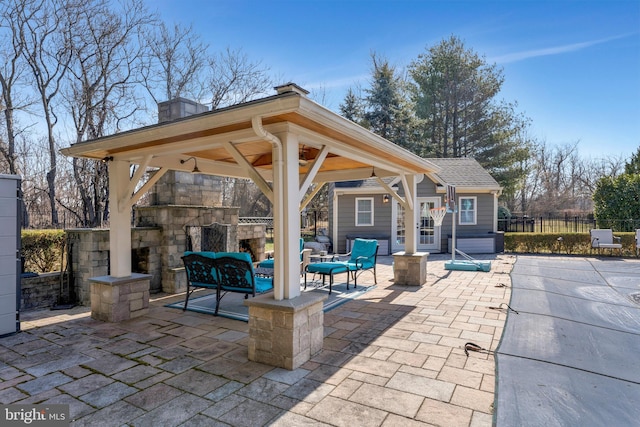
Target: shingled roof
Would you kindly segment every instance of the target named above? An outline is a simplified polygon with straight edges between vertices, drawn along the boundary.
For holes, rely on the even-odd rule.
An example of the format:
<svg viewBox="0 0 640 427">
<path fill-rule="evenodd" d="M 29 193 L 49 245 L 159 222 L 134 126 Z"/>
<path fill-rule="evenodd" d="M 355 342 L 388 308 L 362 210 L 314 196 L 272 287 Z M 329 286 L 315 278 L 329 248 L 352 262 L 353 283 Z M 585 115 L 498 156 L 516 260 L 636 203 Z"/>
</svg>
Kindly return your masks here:
<svg viewBox="0 0 640 427">
<path fill-rule="evenodd" d="M 437 182 L 444 185 L 453 185 L 457 187 L 467 187 L 479 189 L 496 190 L 500 190 L 501 188 L 498 182 L 473 158 L 433 158 L 428 160 L 441 168 L 439 172 L 432 174 L 432 178 Z"/>
<path fill-rule="evenodd" d="M 474 158 L 428 158 L 429 162 L 439 167 L 440 171 L 436 173 L 428 174 L 429 178 L 437 184 L 442 186 L 449 185 L 454 185 L 460 190 L 464 189 L 483 192 L 496 191 L 501 191 L 501 186 Z M 353 189 L 357 188 L 364 189 L 380 188 L 379 183 L 373 178 L 364 180 L 340 182 L 336 183 L 336 187 Z M 384 181 L 388 183 L 394 182 L 394 178 L 385 178 Z"/>
</svg>

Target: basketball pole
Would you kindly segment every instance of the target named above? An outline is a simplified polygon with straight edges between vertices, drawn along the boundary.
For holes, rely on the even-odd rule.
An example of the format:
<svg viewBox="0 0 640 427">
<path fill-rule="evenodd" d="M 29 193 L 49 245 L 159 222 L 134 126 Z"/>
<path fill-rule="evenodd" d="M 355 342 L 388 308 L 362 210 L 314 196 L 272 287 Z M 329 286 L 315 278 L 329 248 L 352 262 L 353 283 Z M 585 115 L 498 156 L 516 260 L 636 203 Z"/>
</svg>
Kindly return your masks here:
<svg viewBox="0 0 640 427">
<path fill-rule="evenodd" d="M 455 200 L 452 204 L 452 257 L 452 262 L 455 262 L 456 258 L 456 219 Z"/>
<path fill-rule="evenodd" d="M 438 222 L 440 227 L 446 213 L 452 213 L 452 221 L 451 230 L 452 234 L 451 253 L 451 261 L 447 261 L 444 266 L 446 270 L 486 271 L 486 272 L 490 271 L 491 265 L 491 261 L 478 261 L 461 251 L 458 251 L 456 247 L 456 232 L 457 221 L 456 216 L 457 212 L 457 208 L 455 200 L 455 186 L 449 185 L 447 187 L 445 200 L 446 208 L 442 215 L 432 215 L 438 210 L 434 209 L 430 210 L 434 222 Z M 464 259 L 460 261 L 456 261 L 456 253 L 459 252 Z M 436 216 L 440 219 L 436 221 Z"/>
</svg>

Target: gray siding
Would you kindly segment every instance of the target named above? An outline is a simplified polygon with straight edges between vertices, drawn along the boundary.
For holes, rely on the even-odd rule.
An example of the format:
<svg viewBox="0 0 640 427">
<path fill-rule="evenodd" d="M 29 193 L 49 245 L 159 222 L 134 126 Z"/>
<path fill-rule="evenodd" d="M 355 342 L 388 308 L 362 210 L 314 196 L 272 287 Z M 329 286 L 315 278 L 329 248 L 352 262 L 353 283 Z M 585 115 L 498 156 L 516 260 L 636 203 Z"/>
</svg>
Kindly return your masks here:
<svg viewBox="0 0 640 427">
<path fill-rule="evenodd" d="M 348 195 L 343 195 L 338 198 L 338 233 L 337 242 L 333 242 L 335 253 L 347 253 L 346 238 L 347 235 L 361 235 L 365 236 L 372 235 L 391 235 L 392 203 L 383 204 L 382 200 L 384 193 L 378 194 Z M 356 226 L 355 217 L 355 199 L 361 197 L 372 197 L 374 201 L 374 226 Z"/>
<path fill-rule="evenodd" d="M 345 253 L 347 249 L 346 244 L 346 235 L 357 234 L 378 234 L 391 235 L 392 225 L 392 209 L 393 203 L 383 204 L 382 197 L 385 193 L 377 194 L 362 194 L 356 195 L 352 194 L 342 195 L 338 197 L 338 241 L 334 243 L 334 252 Z M 485 234 L 493 231 L 494 221 L 494 207 L 495 199 L 493 194 L 483 193 L 466 193 L 458 190 L 457 197 L 477 197 L 477 220 L 475 225 L 457 225 L 456 233 L 458 237 L 471 234 Z M 374 226 L 366 227 L 355 227 L 355 201 L 356 197 L 374 197 Z M 440 197 L 440 206 L 444 205 L 444 194 L 438 194 L 436 184 L 427 177 L 417 185 L 417 197 Z M 453 214 L 449 213 L 444 218 L 441 230 L 441 253 L 449 250 L 448 239 L 452 233 L 452 220 Z M 398 192 L 401 196 L 405 196 L 401 187 Z"/>
<path fill-rule="evenodd" d="M 457 222 L 456 233 L 459 236 L 466 234 L 481 234 L 493 231 L 494 198 L 493 194 L 479 193 L 469 193 L 457 192 L 456 197 L 477 197 L 477 220 L 476 225 L 461 225 Z M 426 177 L 422 182 L 417 185 L 417 197 L 440 197 L 440 206 L 444 206 L 445 195 L 437 193 L 436 184 Z M 447 213 L 443 221 L 441 232 L 441 251 L 444 252 L 448 251 L 448 239 L 452 232 L 452 220 L 453 214 Z M 398 194 L 405 195 L 401 187 Z"/>
<path fill-rule="evenodd" d="M 457 193 L 456 197 L 477 197 L 477 210 L 476 225 L 460 225 L 458 221 L 456 225 L 456 235 L 459 237 L 470 234 L 485 234 L 493 231 L 494 220 L 493 216 L 494 212 L 494 196 L 490 194 Z M 441 248 L 442 252 L 448 251 L 448 239 L 452 233 L 452 214 L 446 214 L 441 233 Z"/>
</svg>

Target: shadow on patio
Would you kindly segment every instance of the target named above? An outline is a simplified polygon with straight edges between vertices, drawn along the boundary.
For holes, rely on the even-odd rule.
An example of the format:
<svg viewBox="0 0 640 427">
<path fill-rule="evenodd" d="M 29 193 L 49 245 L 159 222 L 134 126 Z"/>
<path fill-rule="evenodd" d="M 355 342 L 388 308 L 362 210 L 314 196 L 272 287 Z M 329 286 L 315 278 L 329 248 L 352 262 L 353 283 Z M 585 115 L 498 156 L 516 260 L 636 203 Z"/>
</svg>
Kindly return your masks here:
<svg viewBox="0 0 640 427">
<path fill-rule="evenodd" d="M 427 283 L 419 289 L 393 285 L 392 257 L 379 257 L 377 288 L 324 314 L 324 350 L 293 372 L 247 361 L 248 325 L 244 322 L 163 307 L 185 295 L 155 295 L 148 316 L 116 324 L 102 323 L 91 319 L 89 308 L 77 308 L 62 312 L 54 311 L 23 313 L 22 333 L 0 339 L 0 403 L 69 404 L 74 425 L 191 425 L 345 425 L 491 425 L 494 396 L 494 357 L 484 352 L 464 355 L 464 343 L 471 341 L 491 350 L 497 347 L 507 313 L 489 308 L 510 301 L 509 274 L 515 257 L 505 255 L 493 256 L 492 272 L 444 271 L 445 255 L 434 255 L 429 258 Z M 363 281 L 373 279 L 365 274 Z"/>
</svg>

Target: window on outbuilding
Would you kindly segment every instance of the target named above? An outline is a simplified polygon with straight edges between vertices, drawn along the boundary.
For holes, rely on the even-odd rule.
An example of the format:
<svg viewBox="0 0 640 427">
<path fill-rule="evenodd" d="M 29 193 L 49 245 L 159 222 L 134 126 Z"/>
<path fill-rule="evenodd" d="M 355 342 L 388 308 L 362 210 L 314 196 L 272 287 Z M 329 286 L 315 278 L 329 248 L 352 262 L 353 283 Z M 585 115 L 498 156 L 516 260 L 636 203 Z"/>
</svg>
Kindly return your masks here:
<svg viewBox="0 0 640 427">
<path fill-rule="evenodd" d="M 459 197 L 459 225 L 476 225 L 477 221 L 477 197 Z"/>
<path fill-rule="evenodd" d="M 371 196 L 366 198 L 356 198 L 355 203 L 356 210 L 355 214 L 356 222 L 356 226 L 374 226 L 374 200 Z"/>
</svg>

